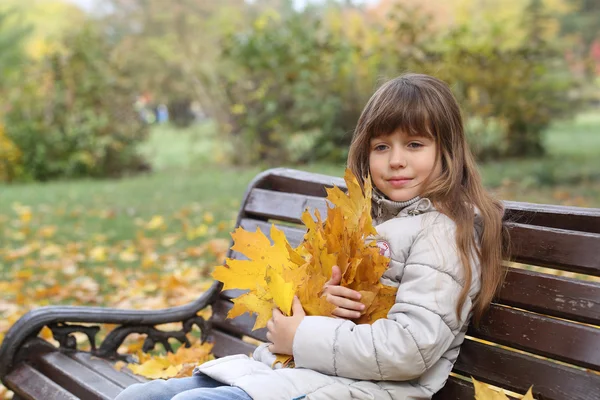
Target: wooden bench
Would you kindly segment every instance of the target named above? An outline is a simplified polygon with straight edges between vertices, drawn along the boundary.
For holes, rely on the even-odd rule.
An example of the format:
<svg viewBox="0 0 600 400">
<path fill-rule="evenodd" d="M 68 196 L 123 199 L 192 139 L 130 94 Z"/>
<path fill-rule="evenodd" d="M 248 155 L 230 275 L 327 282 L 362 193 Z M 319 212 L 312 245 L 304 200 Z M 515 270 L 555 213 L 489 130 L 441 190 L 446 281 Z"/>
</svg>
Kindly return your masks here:
<svg viewBox="0 0 600 400">
<path fill-rule="evenodd" d="M 506 222 L 511 231 L 514 262 L 574 273 L 567 277 L 520 268 L 512 264 L 501 292 L 478 329 L 471 327 L 451 377 L 442 391 L 433 398 L 439 400 L 474 399 L 472 383 L 460 377 L 472 377 L 523 394 L 532 384 L 536 398 L 551 400 L 600 400 L 600 280 L 588 280 L 583 277 L 600 277 L 600 210 L 513 202 L 506 202 Z M 0 349 L 0 377 L 5 385 L 16 393 L 15 399 L 112 399 L 123 388 L 142 379 L 131 374 L 116 371 L 108 360 L 123 359 L 116 351 L 130 333 L 146 333 L 145 349 L 150 350 L 156 342 L 165 343 L 169 337 L 185 341 L 185 334 L 195 325 L 200 327 L 204 336 L 214 342 L 214 354 L 219 357 L 237 353 L 250 353 L 255 347 L 241 338 L 245 336 L 265 341 L 265 330 L 251 331 L 253 319 L 246 315 L 230 321 L 224 318 L 232 303 L 228 299 L 238 294 L 232 291 L 221 293 L 220 283 L 215 284 L 192 304 L 158 311 L 138 311 L 85 307 L 45 307 L 36 309 L 23 316 L 8 332 Z M 317 208 L 325 215 L 324 187 L 334 185 L 344 188 L 344 182 L 338 178 L 286 169 L 273 169 L 258 175 L 249 186 L 236 223 L 248 230 L 259 228 L 268 234 L 271 222 L 279 224 L 293 245 L 300 243 L 304 231 L 298 219 L 305 208 Z M 73 332 L 84 332 L 91 340 L 92 352 L 78 351 Z M 49 326 L 61 347 L 56 348 L 37 336 L 43 326 Z M 117 324 L 99 345 L 94 338 L 100 324 Z M 182 321 L 182 331 L 166 332 L 155 329 L 155 325 Z M 208 322 L 195 315 L 209 304 L 214 314 Z M 228 257 L 239 257 L 237 253 L 229 252 Z"/>
</svg>

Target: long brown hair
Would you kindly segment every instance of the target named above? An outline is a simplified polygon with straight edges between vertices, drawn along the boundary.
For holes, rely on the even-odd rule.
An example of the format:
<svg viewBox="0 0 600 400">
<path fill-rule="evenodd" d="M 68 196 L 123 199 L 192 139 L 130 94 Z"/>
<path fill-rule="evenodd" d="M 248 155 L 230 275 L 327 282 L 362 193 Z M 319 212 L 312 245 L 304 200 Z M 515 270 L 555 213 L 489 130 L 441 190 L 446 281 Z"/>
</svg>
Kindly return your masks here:
<svg viewBox="0 0 600 400">
<path fill-rule="evenodd" d="M 441 163 L 441 175 L 426 183 L 426 190 L 420 195 L 433 201 L 439 211 L 451 218 L 456 225 L 456 242 L 463 268 L 466 284 L 459 296 L 457 307 L 458 316 L 468 296 L 472 277 L 471 260 L 473 254 L 477 256 L 481 270 L 481 289 L 473 305 L 474 322 L 478 322 L 496 294 L 505 276 L 505 269 L 502 265 L 503 256 L 507 255 L 507 234 L 502 223 L 503 208 L 501 203 L 490 195 L 484 188 L 472 154 L 466 142 L 460 108 L 449 87 L 439 79 L 424 74 L 406 74 L 384 83 L 369 100 L 359 119 L 349 151 L 348 166 L 363 184 L 369 175 L 370 139 L 399 130 L 410 135 L 425 135 L 434 139 L 437 147 L 437 163 Z M 478 209 L 483 225 L 480 235 L 480 248 L 476 242 L 474 233 L 475 216 L 474 207 Z"/>
</svg>

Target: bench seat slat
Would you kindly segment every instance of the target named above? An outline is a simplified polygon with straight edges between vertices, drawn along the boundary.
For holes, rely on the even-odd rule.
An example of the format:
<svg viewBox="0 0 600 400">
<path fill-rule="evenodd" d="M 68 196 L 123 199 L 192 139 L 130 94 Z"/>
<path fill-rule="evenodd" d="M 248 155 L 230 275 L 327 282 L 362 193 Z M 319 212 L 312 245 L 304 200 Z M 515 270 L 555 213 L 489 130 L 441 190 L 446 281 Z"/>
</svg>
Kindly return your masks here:
<svg viewBox="0 0 600 400">
<path fill-rule="evenodd" d="M 593 327 L 571 322 L 493 304 L 482 320 L 478 329 L 472 323 L 467 334 L 481 339 L 497 343 L 586 368 L 600 370 L 600 352 L 589 350 L 597 348 L 600 341 L 600 329 Z"/>
<path fill-rule="evenodd" d="M 33 399 L 56 400 L 78 400 L 80 399 L 26 363 L 21 363 L 18 367 L 9 374 L 5 378 L 10 387 L 20 398 L 28 400 Z"/>
<path fill-rule="evenodd" d="M 38 370 L 57 383 L 75 395 L 84 399 L 103 400 L 113 400 L 123 389 L 96 372 L 86 367 L 74 360 L 59 352 L 52 352 L 44 355 L 36 360 L 36 366 Z"/>
<path fill-rule="evenodd" d="M 242 354 L 251 355 L 256 347 L 255 346 L 227 333 L 215 329 L 210 332 L 209 340 L 215 343 L 212 352 L 215 357 L 219 358 L 231 355 Z"/>
<path fill-rule="evenodd" d="M 454 372 L 464 376 L 472 376 L 478 379 L 516 392 L 525 393 L 532 384 L 535 396 L 542 395 L 544 400 L 600 400 L 600 376 L 591 372 L 558 364 L 542 359 L 470 340 L 466 340 L 462 345 L 459 357 L 455 365 Z"/>
<path fill-rule="evenodd" d="M 432 400 L 474 400 L 474 388 L 472 383 L 456 377 L 450 376 L 442 389 L 432 397 Z M 510 399 L 512 400 L 512 396 Z"/>
<path fill-rule="evenodd" d="M 67 355 L 84 366 L 93 370 L 120 387 L 123 388 L 136 383 L 145 382 L 147 381 L 143 378 L 133 374 L 129 374 L 123 369 L 120 371 L 116 370 L 113 364 L 106 360 L 95 357 L 88 353 L 84 352 L 77 352 Z"/>
</svg>

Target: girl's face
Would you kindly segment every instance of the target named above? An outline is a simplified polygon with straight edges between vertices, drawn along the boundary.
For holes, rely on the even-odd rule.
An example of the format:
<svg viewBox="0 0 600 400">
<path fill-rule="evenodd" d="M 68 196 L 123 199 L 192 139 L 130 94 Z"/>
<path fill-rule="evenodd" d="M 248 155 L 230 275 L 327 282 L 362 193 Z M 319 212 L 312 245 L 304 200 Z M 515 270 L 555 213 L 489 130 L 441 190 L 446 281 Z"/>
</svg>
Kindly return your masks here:
<svg viewBox="0 0 600 400">
<path fill-rule="evenodd" d="M 399 129 L 390 134 L 371 139 L 369 160 L 370 174 L 374 185 L 392 201 L 407 201 L 423 193 L 425 181 L 429 178 L 429 182 L 441 175 L 441 164 L 436 162 L 436 146 L 434 140 L 424 136 L 410 136 Z"/>
</svg>

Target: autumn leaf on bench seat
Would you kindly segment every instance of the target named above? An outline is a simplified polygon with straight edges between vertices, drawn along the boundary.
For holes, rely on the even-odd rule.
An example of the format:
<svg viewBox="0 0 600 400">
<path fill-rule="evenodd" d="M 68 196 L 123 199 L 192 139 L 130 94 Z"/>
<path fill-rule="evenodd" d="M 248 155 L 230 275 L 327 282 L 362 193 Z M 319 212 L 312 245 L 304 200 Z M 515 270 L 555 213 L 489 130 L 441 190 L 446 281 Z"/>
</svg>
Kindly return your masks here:
<svg viewBox="0 0 600 400">
<path fill-rule="evenodd" d="M 475 400 L 508 400 L 507 396 L 501 392 L 490 388 L 487 384 L 480 382 L 473 378 L 472 378 L 475 390 Z M 532 387 L 527 392 L 522 398 L 522 400 L 534 400 L 532 393 Z"/>
</svg>

